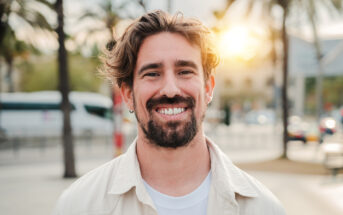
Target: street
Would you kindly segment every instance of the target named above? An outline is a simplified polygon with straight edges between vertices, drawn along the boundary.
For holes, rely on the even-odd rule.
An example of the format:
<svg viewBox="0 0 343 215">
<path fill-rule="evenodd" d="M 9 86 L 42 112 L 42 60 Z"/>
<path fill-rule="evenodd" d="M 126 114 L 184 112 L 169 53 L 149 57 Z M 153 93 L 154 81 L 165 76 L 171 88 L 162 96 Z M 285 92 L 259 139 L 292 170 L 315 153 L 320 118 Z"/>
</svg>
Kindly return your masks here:
<svg viewBox="0 0 343 215">
<path fill-rule="evenodd" d="M 58 145 L 54 145 L 43 148 L 45 149 L 35 147 L 19 148 L 16 152 L 12 148 L 0 150 L 0 190 L 1 200 L 0 202 L 1 214 L 8 215 L 16 215 L 20 214 L 35 215 L 43 215 L 50 214 L 58 197 L 65 188 L 72 183 L 75 179 L 62 179 L 63 170 L 62 161 L 62 148 Z M 247 172 L 255 177 L 268 187 L 279 199 L 285 207 L 287 214 L 294 215 L 301 215 L 305 214 L 318 215 L 338 215 L 343 213 L 343 176 L 341 173 L 334 179 L 330 174 L 322 175 L 313 175 L 288 172 L 259 171 L 247 169 Z M 217 134 L 212 137 L 234 162 L 250 164 L 248 163 L 270 160 L 278 157 L 281 154 L 280 145 L 274 145 L 270 143 L 274 137 L 263 138 L 256 136 L 246 138 L 243 142 L 247 144 L 253 140 L 258 139 L 259 145 L 253 147 L 250 145 L 228 145 L 222 135 L 219 135 L 221 129 L 217 129 Z M 76 149 L 76 165 L 79 177 L 92 169 L 111 159 L 114 153 L 111 143 L 95 142 L 91 144 L 87 143 L 78 143 Z M 304 145 L 297 143 L 291 143 L 289 156 L 293 159 L 316 163 L 323 157 L 315 144 Z M 263 143 L 263 139 L 270 141 Z"/>
</svg>

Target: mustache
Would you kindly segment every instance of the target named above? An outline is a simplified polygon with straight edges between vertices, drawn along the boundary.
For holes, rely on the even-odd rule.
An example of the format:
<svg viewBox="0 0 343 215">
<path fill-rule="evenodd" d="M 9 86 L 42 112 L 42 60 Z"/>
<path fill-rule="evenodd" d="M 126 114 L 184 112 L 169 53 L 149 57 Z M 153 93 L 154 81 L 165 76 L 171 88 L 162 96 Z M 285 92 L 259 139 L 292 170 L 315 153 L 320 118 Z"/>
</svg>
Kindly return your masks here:
<svg viewBox="0 0 343 215">
<path fill-rule="evenodd" d="M 177 95 L 171 98 L 164 96 L 157 98 L 152 98 L 147 101 L 146 106 L 147 110 L 151 111 L 156 105 L 163 104 L 173 104 L 184 103 L 186 104 L 188 108 L 193 108 L 195 104 L 195 100 L 191 97 L 184 97 Z"/>
</svg>

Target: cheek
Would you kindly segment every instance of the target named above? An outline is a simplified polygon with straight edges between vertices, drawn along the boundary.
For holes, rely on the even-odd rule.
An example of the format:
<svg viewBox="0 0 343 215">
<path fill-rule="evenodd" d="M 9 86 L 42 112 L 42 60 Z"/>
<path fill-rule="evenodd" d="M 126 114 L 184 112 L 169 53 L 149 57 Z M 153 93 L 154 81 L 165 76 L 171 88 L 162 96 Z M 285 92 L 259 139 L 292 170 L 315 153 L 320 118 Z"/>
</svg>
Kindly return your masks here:
<svg viewBox="0 0 343 215">
<path fill-rule="evenodd" d="M 195 84 L 188 84 L 188 88 L 187 92 L 185 91 L 187 94 L 195 99 L 196 105 L 197 106 L 201 108 L 202 108 L 208 104 L 208 97 L 206 93 L 205 89 L 203 85 Z"/>
<path fill-rule="evenodd" d="M 153 88 L 155 87 L 150 85 L 144 84 L 138 84 L 134 87 L 135 99 L 135 104 L 136 108 L 141 109 L 139 110 L 145 109 L 147 101 L 154 96 L 154 92 L 157 90 Z"/>
</svg>

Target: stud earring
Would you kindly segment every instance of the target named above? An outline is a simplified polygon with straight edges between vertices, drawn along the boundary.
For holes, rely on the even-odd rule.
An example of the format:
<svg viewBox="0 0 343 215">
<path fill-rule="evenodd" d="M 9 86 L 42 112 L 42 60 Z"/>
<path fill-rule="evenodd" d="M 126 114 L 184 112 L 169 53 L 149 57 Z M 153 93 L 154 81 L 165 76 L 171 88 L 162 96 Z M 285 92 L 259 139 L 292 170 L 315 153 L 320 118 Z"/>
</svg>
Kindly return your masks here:
<svg viewBox="0 0 343 215">
<path fill-rule="evenodd" d="M 212 96 L 210 96 L 208 101 L 208 105 L 212 100 Z"/>
</svg>

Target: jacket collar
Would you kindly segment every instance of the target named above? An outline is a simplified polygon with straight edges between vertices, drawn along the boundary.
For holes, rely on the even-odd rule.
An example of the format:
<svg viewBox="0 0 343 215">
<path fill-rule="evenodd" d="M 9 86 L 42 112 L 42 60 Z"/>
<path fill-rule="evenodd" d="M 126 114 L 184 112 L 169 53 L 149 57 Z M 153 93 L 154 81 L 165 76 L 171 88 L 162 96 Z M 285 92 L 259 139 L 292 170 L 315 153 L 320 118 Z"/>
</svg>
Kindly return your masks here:
<svg viewBox="0 0 343 215">
<path fill-rule="evenodd" d="M 209 148 L 211 160 L 212 182 L 217 192 L 231 199 L 234 199 L 236 194 L 247 197 L 257 197 L 257 193 L 253 187 L 249 182 L 245 173 L 238 169 L 231 161 L 212 141 L 207 138 L 207 143 Z M 121 155 L 121 159 L 119 161 L 117 169 L 114 173 L 113 177 L 112 184 L 109 188 L 109 194 L 121 195 L 131 190 L 132 188 L 136 189 L 137 198 L 141 201 L 154 207 L 151 199 L 144 186 L 140 170 L 140 166 L 137 157 L 136 151 L 137 137 L 130 146 L 125 154 Z"/>
<path fill-rule="evenodd" d="M 248 179 L 249 176 L 247 174 L 236 167 L 228 157 L 228 156 L 221 151 L 217 145 L 212 142 L 208 137 L 207 140 L 207 144 L 209 148 L 211 160 L 212 182 L 216 191 L 224 196 L 228 197 L 233 200 L 236 196 L 236 194 L 246 197 L 257 197 L 258 195 L 255 189 Z"/>
<path fill-rule="evenodd" d="M 131 189 L 135 189 L 136 194 L 138 199 L 143 203 L 147 204 L 154 208 L 153 203 L 149 195 L 144 186 L 141 174 L 140 167 L 137 157 L 136 151 L 137 137 L 130 146 L 127 151 L 127 152 L 122 155 L 119 161 L 117 169 L 114 173 L 112 177 L 112 183 L 109 189 L 109 194 L 120 195 L 130 191 Z"/>
</svg>

